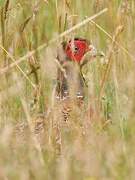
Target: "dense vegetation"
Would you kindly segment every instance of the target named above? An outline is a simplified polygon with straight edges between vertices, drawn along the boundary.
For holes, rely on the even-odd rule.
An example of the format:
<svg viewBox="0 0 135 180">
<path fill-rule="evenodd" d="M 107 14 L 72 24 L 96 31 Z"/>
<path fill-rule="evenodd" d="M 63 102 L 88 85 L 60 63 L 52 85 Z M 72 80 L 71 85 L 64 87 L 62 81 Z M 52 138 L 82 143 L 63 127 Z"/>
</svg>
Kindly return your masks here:
<svg viewBox="0 0 135 180">
<path fill-rule="evenodd" d="M 134 140 L 135 126 L 135 52 L 135 0 L 28 0 L 0 0 L 0 179 L 8 180 L 29 179 L 83 180 L 124 180 L 135 179 L 135 144 Z M 84 75 L 88 84 L 87 95 L 83 105 L 79 108 L 75 101 L 70 102 L 71 111 L 67 122 L 64 122 L 62 112 L 63 104 L 56 101 L 54 90 L 56 82 L 56 69 L 58 64 L 56 59 L 57 47 L 62 41 L 74 37 L 82 37 L 88 39 L 95 45 L 97 49 L 104 52 L 105 58 L 97 58 L 93 61 L 87 64 L 83 70 Z M 93 17 L 94 14 L 99 16 L 86 22 L 89 17 Z M 97 14 L 104 9 L 103 13 Z"/>
</svg>

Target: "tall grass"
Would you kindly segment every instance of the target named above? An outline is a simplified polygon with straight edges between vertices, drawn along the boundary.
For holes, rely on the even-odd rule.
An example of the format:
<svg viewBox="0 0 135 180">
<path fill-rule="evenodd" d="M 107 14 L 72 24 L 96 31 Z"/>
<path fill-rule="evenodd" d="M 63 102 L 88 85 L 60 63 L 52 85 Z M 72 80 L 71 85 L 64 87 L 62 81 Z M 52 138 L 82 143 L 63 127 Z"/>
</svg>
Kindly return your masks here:
<svg viewBox="0 0 135 180">
<path fill-rule="evenodd" d="M 72 0 L 42 0 L 37 1 L 17 0 L 1 0 L 0 3 L 0 111 L 0 178 L 5 180 L 10 179 L 28 179 L 89 180 L 111 180 L 135 179 L 135 145 L 134 141 L 135 125 L 135 84 L 134 80 L 135 74 L 135 52 L 134 54 L 135 42 L 134 34 L 135 28 L 135 4 L 134 0 Z M 55 96 L 56 74 L 58 63 L 56 58 L 57 54 L 57 48 L 63 40 L 67 40 L 74 37 L 83 37 L 88 39 L 95 45 L 97 49 L 103 51 L 105 55 L 105 59 L 97 58 L 86 65 L 83 69 L 84 76 L 88 85 L 87 92 L 87 96 L 83 104 L 78 107 L 77 103 L 73 101 L 69 102 L 60 102 L 56 100 Z M 109 10 L 96 18 L 88 22 L 83 24 L 84 20 L 100 12 L 105 8 Z M 72 108 L 67 122 L 63 122 L 63 108 Z M 74 28 L 79 23 L 82 25 Z"/>
</svg>

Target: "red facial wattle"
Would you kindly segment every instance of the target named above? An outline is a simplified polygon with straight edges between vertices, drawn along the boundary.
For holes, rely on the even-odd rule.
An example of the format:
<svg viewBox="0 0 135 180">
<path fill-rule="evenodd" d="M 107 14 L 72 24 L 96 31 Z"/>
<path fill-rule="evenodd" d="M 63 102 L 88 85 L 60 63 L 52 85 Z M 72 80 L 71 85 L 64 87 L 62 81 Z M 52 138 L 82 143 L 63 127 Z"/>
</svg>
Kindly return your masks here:
<svg viewBox="0 0 135 180">
<path fill-rule="evenodd" d="M 76 39 L 78 40 L 73 40 L 68 42 L 65 48 L 65 52 L 67 57 L 71 60 L 75 61 L 79 63 L 82 59 L 86 52 L 88 52 L 90 50 L 88 42 L 86 40 L 82 40 Z"/>
</svg>

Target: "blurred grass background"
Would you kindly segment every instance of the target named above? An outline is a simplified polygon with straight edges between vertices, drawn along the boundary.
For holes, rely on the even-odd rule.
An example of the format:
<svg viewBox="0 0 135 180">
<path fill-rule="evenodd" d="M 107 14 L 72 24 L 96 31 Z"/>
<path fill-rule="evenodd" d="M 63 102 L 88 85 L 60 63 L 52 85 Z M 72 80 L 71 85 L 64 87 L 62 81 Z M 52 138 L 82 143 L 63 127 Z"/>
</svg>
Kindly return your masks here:
<svg viewBox="0 0 135 180">
<path fill-rule="evenodd" d="M 108 7 L 108 11 L 94 20 L 100 26 L 113 37 L 119 26 L 123 26 L 123 31 L 118 34 L 117 43 L 112 46 L 112 40 L 93 23 L 88 23 L 80 28 L 62 38 L 43 49 L 37 52 L 19 64 L 24 73 L 20 72 L 17 67 L 7 69 L 6 73 L 0 75 L 0 179 L 20 179 L 25 180 L 29 179 L 88 180 L 124 180 L 135 179 L 135 145 L 134 141 L 135 127 L 135 83 L 134 79 L 135 75 L 135 54 L 134 50 L 135 46 L 135 39 L 134 35 L 135 27 L 135 1 L 133 0 L 66 0 L 33 0 L 29 1 L 25 0 L 0 0 L 0 72 L 6 67 L 13 63 L 12 59 L 3 51 L 2 47 L 8 51 L 16 60 L 43 44 L 48 42 L 59 35 L 66 30 L 103 9 Z M 95 45 L 97 49 L 102 50 L 111 62 L 109 71 L 104 82 L 104 86 L 101 97 L 97 100 L 101 90 L 101 83 L 106 70 L 106 65 L 101 63 L 101 59 L 97 59 L 91 63 L 83 70 L 88 84 L 88 95 L 84 107 L 80 108 L 74 105 L 73 110 L 68 122 L 64 124 L 61 120 L 61 104 L 56 102 L 54 96 L 54 86 L 56 79 L 56 65 L 54 61 L 59 43 L 75 36 L 83 37 L 91 41 Z M 94 108 L 94 117 L 91 118 L 88 114 L 89 105 Z M 121 49 L 122 45 L 126 50 Z M 26 79 L 23 73 L 27 75 Z"/>
</svg>

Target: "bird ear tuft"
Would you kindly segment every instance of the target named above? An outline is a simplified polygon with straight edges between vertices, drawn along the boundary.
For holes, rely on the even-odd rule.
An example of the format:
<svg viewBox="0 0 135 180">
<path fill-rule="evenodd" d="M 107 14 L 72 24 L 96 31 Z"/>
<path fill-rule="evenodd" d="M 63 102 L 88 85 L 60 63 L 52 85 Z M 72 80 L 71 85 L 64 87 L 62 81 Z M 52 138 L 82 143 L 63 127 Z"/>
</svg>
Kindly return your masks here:
<svg viewBox="0 0 135 180">
<path fill-rule="evenodd" d="M 61 44 L 64 50 L 65 50 L 67 44 L 66 41 L 63 41 Z"/>
</svg>

